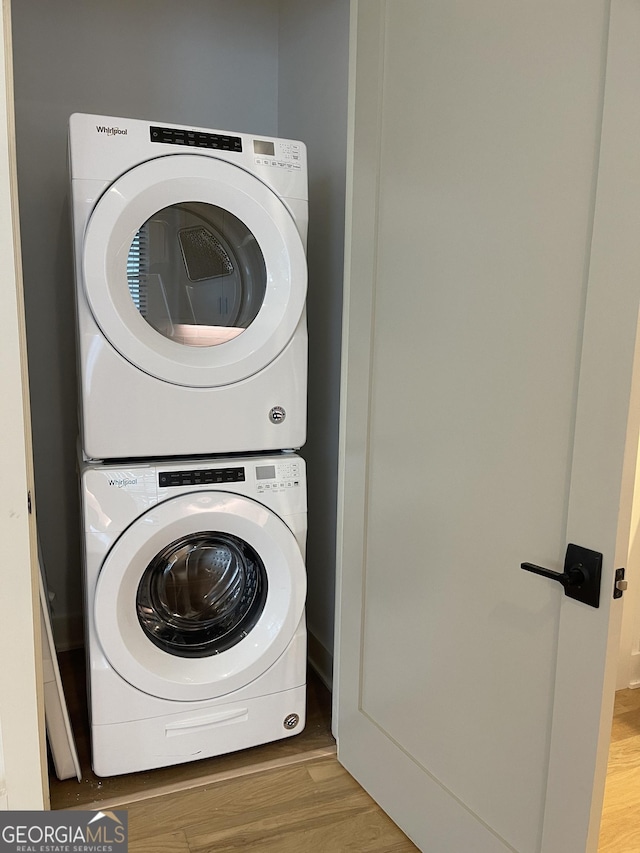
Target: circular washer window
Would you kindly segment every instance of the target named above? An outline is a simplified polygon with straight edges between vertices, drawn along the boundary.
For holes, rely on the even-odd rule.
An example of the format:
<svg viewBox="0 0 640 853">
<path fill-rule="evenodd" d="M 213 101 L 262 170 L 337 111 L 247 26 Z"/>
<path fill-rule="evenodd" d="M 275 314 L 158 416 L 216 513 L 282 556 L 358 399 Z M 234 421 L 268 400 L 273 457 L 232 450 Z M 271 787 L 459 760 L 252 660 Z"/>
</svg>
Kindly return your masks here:
<svg viewBox="0 0 640 853">
<path fill-rule="evenodd" d="M 155 645 L 168 653 L 182 657 L 205 657 L 230 649 L 250 633 L 263 611 L 267 593 L 267 575 L 262 561 L 251 545 L 237 537 L 214 532 L 205 532 L 172 542 L 153 559 L 141 578 L 136 598 L 137 615 L 142 629 Z"/>
<path fill-rule="evenodd" d="M 240 494 L 203 491 L 179 495 L 149 508 L 121 533 L 102 562 L 93 597 L 93 615 L 97 639 L 110 665 L 125 681 L 143 692 L 164 699 L 195 701 L 226 695 L 255 680 L 277 661 L 293 638 L 303 616 L 307 575 L 298 541 L 284 520 L 261 504 Z"/>
</svg>

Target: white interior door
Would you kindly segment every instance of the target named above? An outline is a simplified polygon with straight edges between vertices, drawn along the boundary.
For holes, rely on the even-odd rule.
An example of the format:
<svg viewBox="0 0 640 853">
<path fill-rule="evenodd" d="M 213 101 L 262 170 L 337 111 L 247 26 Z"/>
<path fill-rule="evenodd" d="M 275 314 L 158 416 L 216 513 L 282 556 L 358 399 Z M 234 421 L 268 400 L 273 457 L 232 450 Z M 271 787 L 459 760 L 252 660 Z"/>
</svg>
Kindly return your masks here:
<svg viewBox="0 0 640 853">
<path fill-rule="evenodd" d="M 613 600 L 614 569 L 625 562 L 632 452 L 627 435 L 637 435 L 637 416 L 630 404 L 640 290 L 640 7 L 638 0 L 426 0 L 369 0 L 352 4 L 352 96 L 339 542 L 340 590 L 336 711 L 339 759 L 422 849 L 431 853 L 538 853 L 595 852 L 607 750 L 621 605 Z M 568 543 L 604 554 L 600 607 L 594 608 L 565 596 L 561 584 L 520 570 L 525 560 L 561 572 Z"/>
</svg>

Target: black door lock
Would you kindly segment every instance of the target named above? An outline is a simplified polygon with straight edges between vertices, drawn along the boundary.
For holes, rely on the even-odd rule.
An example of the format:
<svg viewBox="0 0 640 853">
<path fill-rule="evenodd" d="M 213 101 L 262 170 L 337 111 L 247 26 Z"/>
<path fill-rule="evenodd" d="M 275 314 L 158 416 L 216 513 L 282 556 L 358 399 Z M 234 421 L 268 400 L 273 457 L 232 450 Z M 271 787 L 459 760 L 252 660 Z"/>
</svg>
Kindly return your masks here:
<svg viewBox="0 0 640 853">
<path fill-rule="evenodd" d="M 558 572 L 529 563 L 521 563 L 521 569 L 558 581 L 564 587 L 565 595 L 595 608 L 599 607 L 601 573 L 603 556 L 602 554 L 580 546 L 569 544 L 567 548 L 563 573 Z"/>
</svg>

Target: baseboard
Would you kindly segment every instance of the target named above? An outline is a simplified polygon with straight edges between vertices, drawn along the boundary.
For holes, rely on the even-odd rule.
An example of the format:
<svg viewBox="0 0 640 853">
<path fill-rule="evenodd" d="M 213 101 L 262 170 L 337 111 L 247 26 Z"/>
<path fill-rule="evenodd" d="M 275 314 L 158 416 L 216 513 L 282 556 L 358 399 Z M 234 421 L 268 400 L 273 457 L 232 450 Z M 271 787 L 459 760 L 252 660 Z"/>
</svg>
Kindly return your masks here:
<svg viewBox="0 0 640 853">
<path fill-rule="evenodd" d="M 631 658 L 629 672 L 629 682 L 628 687 L 632 689 L 640 688 L 640 652 L 633 652 Z"/>
<path fill-rule="evenodd" d="M 333 656 L 320 640 L 312 633 L 308 630 L 307 639 L 307 647 L 308 661 L 310 665 L 318 675 L 327 688 L 331 691 L 333 680 Z"/>
</svg>

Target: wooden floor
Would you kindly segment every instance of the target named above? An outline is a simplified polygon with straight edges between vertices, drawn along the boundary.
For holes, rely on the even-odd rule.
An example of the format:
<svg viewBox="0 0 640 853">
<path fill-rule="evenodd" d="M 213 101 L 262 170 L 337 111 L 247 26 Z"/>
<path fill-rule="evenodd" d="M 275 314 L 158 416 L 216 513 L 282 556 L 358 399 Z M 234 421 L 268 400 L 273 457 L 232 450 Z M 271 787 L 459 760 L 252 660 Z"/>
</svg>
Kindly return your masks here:
<svg viewBox="0 0 640 853">
<path fill-rule="evenodd" d="M 618 691 L 616 698 L 600 837 L 598 853 L 640 853 L 640 689 Z"/>
<path fill-rule="evenodd" d="M 173 795 L 133 803 L 128 808 L 130 853 L 234 853 L 248 851 L 263 853 L 403 853 L 418 850 L 332 756 L 291 767 L 267 771 Z"/>
<path fill-rule="evenodd" d="M 226 853 L 242 851 L 265 853 L 390 853 L 407 853 L 418 850 L 412 843 L 335 759 L 335 742 L 330 732 L 331 710 L 330 693 L 313 672 L 309 671 L 307 724 L 304 732 L 295 737 L 225 756 L 152 771 L 104 779 L 97 778 L 91 770 L 84 679 L 84 660 L 81 652 L 69 652 L 58 656 L 82 768 L 82 781 L 50 779 L 51 806 L 56 809 L 123 808 L 128 812 L 130 853 Z"/>
<path fill-rule="evenodd" d="M 77 652 L 61 654 L 60 663 L 83 772 L 83 781 L 51 779 L 51 808 L 127 808 L 129 816 L 130 853 L 225 853 L 254 850 L 264 853 L 402 853 L 417 849 L 335 759 L 335 744 L 330 729 L 330 693 L 310 670 L 307 729 L 299 736 L 237 753 L 173 767 L 105 779 L 98 778 L 91 772 L 82 655 Z M 640 689 L 618 691 L 616 698 L 606 789 L 598 853 L 640 853 Z"/>
<path fill-rule="evenodd" d="M 335 755 L 336 747 L 331 731 L 331 694 L 313 671 L 309 669 L 307 692 L 307 717 L 305 729 L 298 735 L 275 742 L 222 756 L 154 770 L 105 778 L 97 777 L 91 770 L 89 728 L 86 698 L 83 650 L 59 653 L 59 663 L 82 771 L 82 782 L 75 779 L 60 781 L 50 772 L 50 800 L 52 809 L 85 808 L 92 805 L 115 808 L 122 802 L 128 803 L 169 791 L 175 791 L 252 773 L 257 771 L 310 760 L 328 755 Z"/>
</svg>

